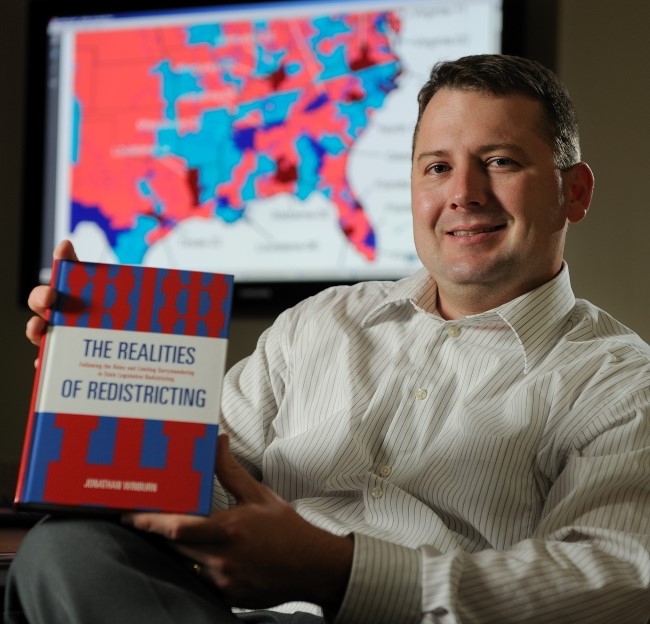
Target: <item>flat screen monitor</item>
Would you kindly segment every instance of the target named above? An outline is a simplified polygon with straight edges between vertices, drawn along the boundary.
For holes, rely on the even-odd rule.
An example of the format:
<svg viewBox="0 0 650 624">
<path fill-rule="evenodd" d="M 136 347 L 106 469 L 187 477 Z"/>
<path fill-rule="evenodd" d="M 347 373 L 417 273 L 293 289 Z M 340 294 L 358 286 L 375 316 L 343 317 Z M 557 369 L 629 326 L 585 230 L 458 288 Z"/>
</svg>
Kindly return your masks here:
<svg viewBox="0 0 650 624">
<path fill-rule="evenodd" d="M 273 313 L 328 285 L 372 279 L 397 279 L 412 273 L 420 267 L 413 243 L 409 188 L 411 137 L 417 113 L 417 94 L 435 61 L 476 53 L 511 51 L 518 36 L 507 33 L 522 26 L 507 13 L 502 0 L 317 0 L 211 3 L 199 0 L 83 0 L 31 0 L 30 45 L 23 262 L 25 288 L 50 279 L 52 250 L 58 241 L 69 237 L 83 260 L 234 273 L 236 280 L 234 313 Z"/>
</svg>

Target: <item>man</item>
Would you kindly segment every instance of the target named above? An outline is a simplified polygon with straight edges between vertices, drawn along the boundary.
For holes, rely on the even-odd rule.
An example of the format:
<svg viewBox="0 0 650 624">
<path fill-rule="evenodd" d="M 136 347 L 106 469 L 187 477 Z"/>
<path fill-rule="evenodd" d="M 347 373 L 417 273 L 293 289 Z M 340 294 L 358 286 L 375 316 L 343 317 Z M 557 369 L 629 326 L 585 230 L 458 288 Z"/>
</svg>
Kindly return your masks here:
<svg viewBox="0 0 650 624">
<path fill-rule="evenodd" d="M 590 205 L 594 177 L 580 158 L 575 117 L 568 95 L 550 71 L 522 58 L 489 55 L 468 57 L 436 66 L 422 91 L 413 145 L 412 201 L 416 247 L 425 268 L 407 280 L 330 289 L 282 314 L 261 338 L 254 354 L 230 370 L 224 388 L 223 412 L 214 511 L 209 519 L 129 513 L 120 524 L 82 520 L 51 520 L 32 530 L 14 564 L 7 593 L 8 622 L 153 622 L 322 621 L 305 613 L 320 605 L 328 621 L 361 623 L 472 622 L 646 622 L 650 609 L 650 347 L 607 314 L 573 296 L 562 256 L 568 222 L 580 222 Z M 40 318 L 55 296 L 48 287 L 32 292 L 28 337 L 37 343 L 45 325 Z M 260 609 L 292 601 L 312 602 L 234 616 L 223 605 Z M 64 243 L 55 253 L 71 258 L 73 249 Z"/>
</svg>

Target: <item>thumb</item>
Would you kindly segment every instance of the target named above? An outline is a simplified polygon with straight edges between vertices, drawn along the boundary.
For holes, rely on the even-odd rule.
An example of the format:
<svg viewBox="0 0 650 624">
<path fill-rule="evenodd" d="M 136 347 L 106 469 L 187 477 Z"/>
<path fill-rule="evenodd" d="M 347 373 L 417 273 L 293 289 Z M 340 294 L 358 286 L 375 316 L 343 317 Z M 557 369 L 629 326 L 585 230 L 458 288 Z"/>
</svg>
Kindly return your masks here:
<svg viewBox="0 0 650 624">
<path fill-rule="evenodd" d="M 57 245 L 53 253 L 54 259 L 69 260 L 77 261 L 78 259 L 73 245 L 70 240 L 64 239 Z"/>
<path fill-rule="evenodd" d="M 253 502 L 260 502 L 266 498 L 267 488 L 254 479 L 239 463 L 232 454 L 229 447 L 229 437 L 225 434 L 219 435 L 217 452 L 216 473 L 218 479 L 222 486 L 234 496 L 238 503 Z"/>
</svg>

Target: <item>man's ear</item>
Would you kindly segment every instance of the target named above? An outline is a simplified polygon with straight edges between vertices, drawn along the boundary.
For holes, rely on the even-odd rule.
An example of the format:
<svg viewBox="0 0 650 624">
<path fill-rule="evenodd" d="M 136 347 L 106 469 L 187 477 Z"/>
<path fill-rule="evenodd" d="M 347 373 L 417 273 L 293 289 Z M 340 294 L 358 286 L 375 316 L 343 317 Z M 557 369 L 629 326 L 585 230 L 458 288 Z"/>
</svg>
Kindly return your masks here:
<svg viewBox="0 0 650 624">
<path fill-rule="evenodd" d="M 585 162 L 579 162 L 568 170 L 563 173 L 567 205 L 567 219 L 572 223 L 576 223 L 580 221 L 585 217 L 590 205 L 593 193 L 594 185 L 594 176 L 590 167 Z"/>
</svg>

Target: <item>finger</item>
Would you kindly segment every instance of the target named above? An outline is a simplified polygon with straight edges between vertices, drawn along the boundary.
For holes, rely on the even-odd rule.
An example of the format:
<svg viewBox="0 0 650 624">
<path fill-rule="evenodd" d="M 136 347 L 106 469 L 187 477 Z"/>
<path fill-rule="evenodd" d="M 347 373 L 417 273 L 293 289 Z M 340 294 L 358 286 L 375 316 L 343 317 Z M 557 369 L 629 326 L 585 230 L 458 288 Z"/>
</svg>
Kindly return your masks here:
<svg viewBox="0 0 650 624">
<path fill-rule="evenodd" d="M 122 523 L 147 532 L 157 533 L 171 539 L 178 539 L 181 534 L 191 525 L 206 520 L 203 518 L 178 514 L 174 514 L 143 512 L 134 512 L 132 513 L 126 513 L 121 516 Z"/>
<path fill-rule="evenodd" d="M 29 295 L 27 303 L 30 309 L 40 316 L 44 316 L 48 308 L 52 306 L 56 297 L 56 290 L 47 285 L 40 285 L 33 288 Z"/>
<path fill-rule="evenodd" d="M 39 345 L 46 328 L 47 324 L 40 316 L 33 316 L 28 321 L 26 325 L 25 332 L 26 337 L 35 345 Z"/>
<path fill-rule="evenodd" d="M 191 563 L 195 574 L 204 581 L 210 582 L 223 590 L 223 581 L 228 579 L 222 575 L 222 561 L 215 551 L 213 544 L 211 547 L 210 557 L 206 556 L 205 546 L 189 546 L 185 544 L 175 543 L 170 544 L 180 555 Z M 222 591 L 222 598 L 226 598 Z"/>
<path fill-rule="evenodd" d="M 194 546 L 183 543 L 173 543 L 171 545 L 173 549 L 184 557 L 192 561 L 207 567 L 207 560 L 205 546 L 204 544 Z"/>
<path fill-rule="evenodd" d="M 32 289 L 29 295 L 27 303 L 30 309 L 40 316 L 44 316 L 47 310 L 53 305 L 56 298 L 56 290 L 48 285 L 39 285 Z M 54 260 L 70 260 L 77 261 L 77 256 L 72 243 L 68 240 L 63 240 L 58 244 L 53 253 Z"/>
<path fill-rule="evenodd" d="M 73 245 L 71 241 L 67 240 L 62 240 L 55 249 L 53 253 L 53 258 L 63 260 L 70 260 L 77 261 L 78 259 Z"/>
<path fill-rule="evenodd" d="M 267 498 L 268 494 L 268 489 L 255 480 L 239 463 L 230 452 L 229 443 L 229 439 L 227 435 L 223 434 L 219 436 L 218 444 L 216 468 L 216 473 L 220 483 L 226 489 L 233 495 L 238 502 L 261 502 Z"/>
<path fill-rule="evenodd" d="M 217 541 L 223 537 L 223 532 L 220 528 L 214 514 L 210 517 L 175 514 L 140 512 L 126 513 L 121 516 L 121 522 L 126 525 L 131 526 L 139 530 L 158 534 L 172 541 L 203 542 Z"/>
<path fill-rule="evenodd" d="M 32 289 L 28 297 L 27 303 L 30 309 L 40 316 L 44 315 L 47 309 L 51 307 L 54 302 L 56 297 L 56 290 L 48 285 L 39 285 Z M 53 253 L 54 259 L 63 259 L 76 261 L 77 257 L 73 245 L 69 240 L 63 240 L 55 249 Z"/>
<path fill-rule="evenodd" d="M 26 324 L 25 334 L 31 343 L 38 346 L 41 342 L 47 327 L 47 323 L 44 319 L 48 311 L 54 303 L 56 299 L 56 290 L 48 285 L 39 285 L 32 289 L 28 297 L 27 305 L 37 316 L 31 317 Z M 53 259 L 63 259 L 77 261 L 77 256 L 72 243 L 68 240 L 63 240 L 58 244 L 53 253 Z M 38 367 L 38 358 L 33 364 Z"/>
</svg>

